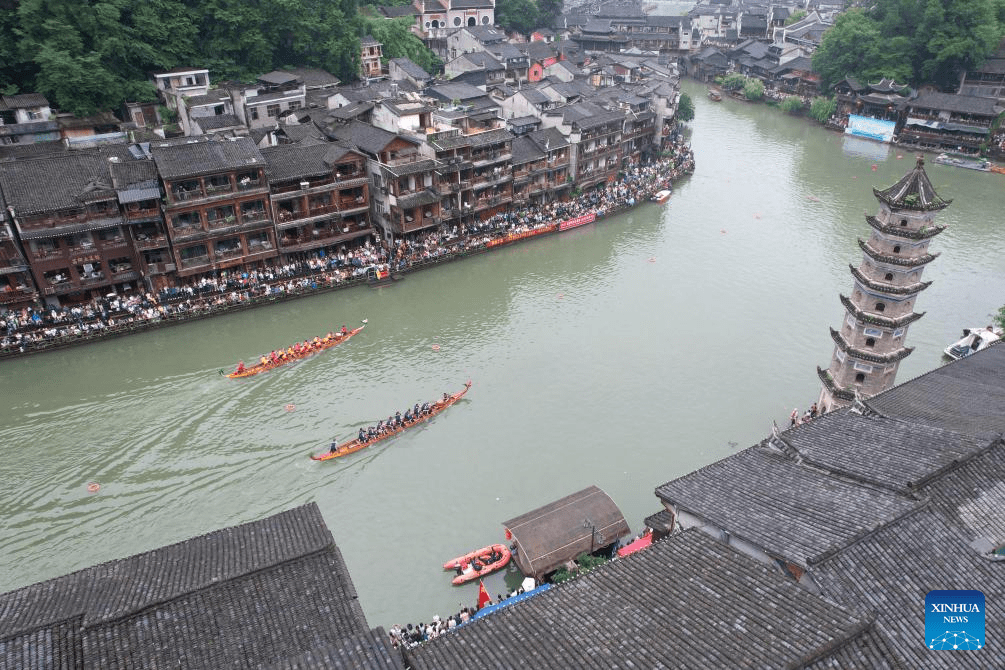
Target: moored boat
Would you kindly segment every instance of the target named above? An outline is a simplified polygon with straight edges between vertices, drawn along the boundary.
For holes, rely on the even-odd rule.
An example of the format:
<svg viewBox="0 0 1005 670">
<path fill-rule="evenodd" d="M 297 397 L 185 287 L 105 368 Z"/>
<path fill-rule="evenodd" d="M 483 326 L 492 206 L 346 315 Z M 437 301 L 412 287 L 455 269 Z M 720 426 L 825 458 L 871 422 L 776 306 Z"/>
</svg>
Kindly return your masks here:
<svg viewBox="0 0 1005 670">
<path fill-rule="evenodd" d="M 710 88 L 708 91 L 708 96 L 712 101 L 717 102 L 722 100 L 721 92 L 720 94 L 719 91 Z"/>
<path fill-rule="evenodd" d="M 265 361 L 251 366 L 241 367 L 226 376 L 230 378 L 242 378 L 256 375 L 261 373 L 313 355 L 342 343 L 346 341 L 364 329 L 365 323 L 359 327 L 349 331 L 344 335 L 339 332 L 334 333 L 331 337 L 315 338 L 317 342 L 308 342 L 308 346 L 300 348 L 292 353 L 293 347 L 281 350 L 283 355 L 274 359 L 264 356 Z"/>
<path fill-rule="evenodd" d="M 491 573 L 505 566 L 510 559 L 511 553 L 508 547 L 502 544 L 493 544 L 451 560 L 444 564 L 444 569 L 458 571 L 451 584 L 459 585 Z"/>
<path fill-rule="evenodd" d="M 995 330 L 990 326 L 983 328 L 964 329 L 962 338 L 949 346 L 944 350 L 945 355 L 954 360 L 958 360 L 978 351 L 983 350 L 1000 340 L 1003 332 Z"/>
<path fill-rule="evenodd" d="M 992 165 L 988 160 L 977 158 L 965 158 L 942 153 L 937 156 L 934 160 L 935 163 L 957 167 L 981 171 L 991 171 Z"/>
<path fill-rule="evenodd" d="M 665 189 L 655 192 L 651 199 L 655 202 L 659 204 L 665 204 L 670 198 L 673 192 L 669 189 Z"/>
<path fill-rule="evenodd" d="M 462 390 L 430 404 L 429 412 L 411 420 L 384 431 L 374 437 L 361 440 L 357 438 L 340 443 L 333 443 L 328 451 L 311 455 L 311 460 L 324 461 L 344 456 L 354 453 L 422 423 L 430 419 L 455 403 L 470 389 L 472 382 L 468 380 Z"/>
</svg>

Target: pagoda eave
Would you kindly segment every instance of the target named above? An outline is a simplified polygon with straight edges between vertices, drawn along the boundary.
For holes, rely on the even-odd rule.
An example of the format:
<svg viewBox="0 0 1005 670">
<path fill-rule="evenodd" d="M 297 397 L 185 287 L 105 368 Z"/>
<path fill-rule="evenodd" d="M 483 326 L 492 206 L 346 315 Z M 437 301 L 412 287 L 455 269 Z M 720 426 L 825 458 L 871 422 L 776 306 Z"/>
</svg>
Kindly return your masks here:
<svg viewBox="0 0 1005 670">
<path fill-rule="evenodd" d="M 858 348 L 852 346 L 846 342 L 840 332 L 832 328 L 830 328 L 831 336 L 837 347 L 847 354 L 857 359 L 873 363 L 885 365 L 901 361 L 908 356 L 914 351 L 914 347 L 902 347 L 897 350 L 884 355 L 880 355 Z"/>
<path fill-rule="evenodd" d="M 840 301 L 847 311 L 854 315 L 857 320 L 862 322 L 889 328 L 894 329 L 906 326 L 918 320 L 923 317 L 925 313 L 913 313 L 897 318 L 881 317 L 864 311 L 858 307 L 846 295 L 840 295 Z"/>
<path fill-rule="evenodd" d="M 828 371 L 821 369 L 818 365 L 817 370 L 818 376 L 824 386 L 833 397 L 850 402 L 854 400 L 855 396 L 854 392 L 843 388 L 837 385 Z"/>
<path fill-rule="evenodd" d="M 882 223 L 874 216 L 870 215 L 866 215 L 866 221 L 872 228 L 883 234 L 909 239 L 919 240 L 930 239 L 935 237 L 946 229 L 946 225 L 936 225 L 918 230 L 909 230 Z"/>
<path fill-rule="evenodd" d="M 893 211 L 940 211 L 951 205 L 952 199 L 943 200 L 941 199 L 935 202 L 924 203 L 918 202 L 908 202 L 903 199 L 899 200 L 889 197 L 874 187 L 873 192 L 875 197 L 889 206 Z"/>
<path fill-rule="evenodd" d="M 875 281 L 867 277 L 853 265 L 849 264 L 849 267 L 854 278 L 865 286 L 875 291 L 893 296 L 906 296 L 915 295 L 928 288 L 932 283 L 931 281 L 921 282 L 906 286 L 896 286 L 889 284 Z"/>
<path fill-rule="evenodd" d="M 858 241 L 859 245 L 863 252 L 878 262 L 905 267 L 918 267 L 926 265 L 937 258 L 939 254 L 927 254 L 913 258 L 905 258 L 883 254 L 871 248 L 861 237 Z"/>
</svg>

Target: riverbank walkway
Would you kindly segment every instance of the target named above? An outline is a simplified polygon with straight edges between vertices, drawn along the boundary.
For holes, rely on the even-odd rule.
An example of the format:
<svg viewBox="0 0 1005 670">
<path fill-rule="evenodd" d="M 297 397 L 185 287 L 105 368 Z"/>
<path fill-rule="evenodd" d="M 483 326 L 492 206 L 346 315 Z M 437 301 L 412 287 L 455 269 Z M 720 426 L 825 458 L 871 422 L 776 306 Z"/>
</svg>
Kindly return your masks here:
<svg viewBox="0 0 1005 670">
<path fill-rule="evenodd" d="M 116 337 L 174 324 L 366 283 L 371 269 L 378 266 L 399 274 L 416 271 L 529 237 L 531 233 L 557 231 L 556 223 L 594 213 L 598 218 L 623 211 L 647 201 L 655 193 L 694 171 L 694 158 L 689 146 L 682 143 L 673 146 L 662 159 L 649 165 L 629 167 L 617 181 L 567 201 L 517 208 L 477 223 L 428 233 L 388 246 L 366 245 L 351 251 L 239 274 L 222 272 L 215 278 L 205 278 L 186 286 L 128 296 L 109 295 L 79 306 L 25 309 L 0 315 L 0 358 L 9 358 Z"/>
</svg>

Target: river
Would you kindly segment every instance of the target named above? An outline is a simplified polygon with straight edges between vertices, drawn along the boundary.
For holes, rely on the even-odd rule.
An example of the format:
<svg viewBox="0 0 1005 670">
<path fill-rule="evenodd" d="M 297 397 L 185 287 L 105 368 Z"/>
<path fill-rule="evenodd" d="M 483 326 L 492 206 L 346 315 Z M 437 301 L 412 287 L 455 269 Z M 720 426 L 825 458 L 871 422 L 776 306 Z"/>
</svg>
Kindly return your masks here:
<svg viewBox="0 0 1005 670">
<path fill-rule="evenodd" d="M 475 602 L 477 586 L 453 587 L 440 566 L 446 559 L 503 538 L 502 521 L 595 483 L 611 495 L 635 530 L 659 507 L 655 487 L 760 440 L 796 406 L 807 408 L 820 391 L 814 367 L 827 365 L 833 345 L 827 330 L 844 316 L 837 296 L 852 289 L 847 265 L 861 260 L 855 238 L 869 235 L 863 214 L 877 211 L 871 187 L 887 187 L 913 167 L 914 156 L 864 141 L 853 141 L 766 106 L 706 99 L 702 85 L 684 82 L 697 107 L 692 139 L 698 169 L 663 207 L 651 204 L 573 231 L 534 240 L 415 274 L 389 287 L 351 289 L 0 364 L 0 432 L 5 453 L 0 466 L 0 592 L 316 500 L 350 569 L 371 626 L 423 621 Z M 985 324 L 1005 299 L 1005 237 L 1001 233 L 1005 177 L 931 164 L 927 170 L 940 195 L 955 201 L 938 219 L 950 227 L 931 244 L 941 255 L 924 274 L 935 283 L 917 301 L 926 317 L 911 327 L 907 342 L 917 349 L 900 367 L 900 382 L 941 364 L 941 349 L 967 326 Z M 423 426 L 348 458 L 318 464 L 307 455 L 398 409 L 459 390 L 468 378 L 474 385 L 464 400 Z M 353 341 L 284 369 L 244 380 L 229 380 L 218 372 L 244 357 L 364 319 L 369 325 Z M 499 573 L 486 581 L 493 595 L 504 590 Z"/>
</svg>

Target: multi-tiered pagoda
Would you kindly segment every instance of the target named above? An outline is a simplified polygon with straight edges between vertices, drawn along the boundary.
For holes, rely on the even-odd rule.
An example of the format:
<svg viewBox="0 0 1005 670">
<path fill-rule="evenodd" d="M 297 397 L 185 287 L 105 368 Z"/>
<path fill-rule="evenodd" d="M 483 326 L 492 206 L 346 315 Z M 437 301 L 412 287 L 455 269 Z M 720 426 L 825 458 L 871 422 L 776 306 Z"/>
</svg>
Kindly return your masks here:
<svg viewBox="0 0 1005 670">
<path fill-rule="evenodd" d="M 854 282 L 852 296 L 839 296 L 847 314 L 839 330 L 830 329 L 836 346 L 828 370 L 817 369 L 823 385 L 819 405 L 821 411 L 830 411 L 848 404 L 857 396 L 869 397 L 893 386 L 900 362 L 914 350 L 904 344 L 909 326 L 924 315 L 914 311 L 916 297 L 932 283 L 920 281 L 923 270 L 937 255 L 928 252 L 929 242 L 946 228 L 935 223 L 935 215 L 950 204 L 936 193 L 923 167 L 924 161 L 919 157 L 915 168 L 892 186 L 882 191 L 873 189 L 879 204 L 877 216 L 865 216 L 872 232 L 867 242 L 859 238 L 859 246 L 865 254 L 859 267 L 850 266 Z"/>
</svg>

